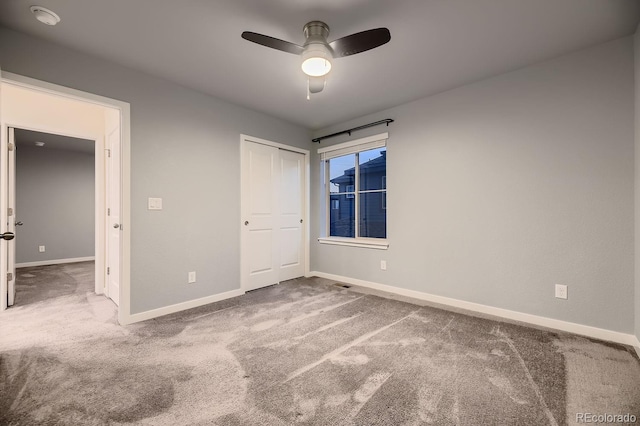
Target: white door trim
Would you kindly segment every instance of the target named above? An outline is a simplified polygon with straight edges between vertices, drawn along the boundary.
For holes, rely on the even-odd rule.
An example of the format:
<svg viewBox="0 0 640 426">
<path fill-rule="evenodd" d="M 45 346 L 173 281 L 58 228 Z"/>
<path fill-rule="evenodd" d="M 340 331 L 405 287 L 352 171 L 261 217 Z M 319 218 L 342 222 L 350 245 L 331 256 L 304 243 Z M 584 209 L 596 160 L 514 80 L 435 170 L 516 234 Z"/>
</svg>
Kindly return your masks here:
<svg viewBox="0 0 640 426">
<path fill-rule="evenodd" d="M 277 148 L 302 154 L 304 155 L 305 178 L 304 221 L 305 225 L 303 227 L 304 240 L 303 244 L 304 248 L 304 266 L 305 276 L 309 276 L 310 266 L 310 244 L 309 246 L 310 229 L 310 151 L 292 146 L 247 135 L 241 133 L 239 146 L 240 150 L 240 189 L 244 188 L 245 184 L 242 171 L 244 164 L 244 151 L 247 142 L 253 142 Z M 246 291 L 247 286 L 245 274 L 245 263 L 246 259 L 243 258 L 243 239 L 242 235 L 244 226 L 242 216 L 243 208 L 241 195 L 240 200 L 240 210 L 241 214 L 238 227 L 240 240 L 241 244 L 240 249 L 241 256 L 240 263 L 240 289 Z"/>
<path fill-rule="evenodd" d="M 130 169 L 130 104 L 125 102 L 70 88 L 3 71 L 1 77 L 1 82 L 53 95 L 116 109 L 120 111 L 121 131 L 120 143 L 121 165 L 121 215 L 122 231 L 121 256 L 120 305 L 118 311 L 118 320 L 120 324 L 125 325 L 131 323 L 130 300 Z M 104 135 L 73 135 L 54 129 L 28 129 L 42 131 L 87 139 L 96 140 L 96 168 L 104 169 Z M 104 180 L 98 189 L 98 178 L 96 184 L 96 203 L 100 202 L 102 208 L 98 209 L 99 213 L 96 218 L 96 229 L 104 230 L 106 221 L 104 210 Z M 104 254 L 104 235 L 101 231 L 100 238 L 96 238 L 96 287 L 100 281 L 102 285 L 100 292 L 104 287 L 104 276 L 99 268 L 98 259 L 100 253 Z M 12 124 L 2 123 L 2 137 L 6 139 L 5 130 Z M 13 127 L 26 128 L 22 125 L 18 124 Z M 102 265 L 104 270 L 104 256 L 102 256 Z M 103 244 L 98 249 L 98 243 Z M 104 179 L 104 172 L 100 177 Z M 99 148 L 97 142 L 101 141 Z"/>
</svg>

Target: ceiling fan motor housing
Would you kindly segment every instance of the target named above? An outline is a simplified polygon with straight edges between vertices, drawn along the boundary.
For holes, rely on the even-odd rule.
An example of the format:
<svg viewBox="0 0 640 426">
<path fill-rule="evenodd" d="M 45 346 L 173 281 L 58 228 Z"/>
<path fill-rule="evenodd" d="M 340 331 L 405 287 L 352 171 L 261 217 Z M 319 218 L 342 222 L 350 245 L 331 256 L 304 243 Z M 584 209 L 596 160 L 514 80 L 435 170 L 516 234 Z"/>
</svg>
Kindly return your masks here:
<svg viewBox="0 0 640 426">
<path fill-rule="evenodd" d="M 304 35 L 307 40 L 304 45 L 311 43 L 318 42 L 326 43 L 329 36 L 329 26 L 321 21 L 311 21 L 305 25 L 303 29 Z"/>
<path fill-rule="evenodd" d="M 310 44 L 322 44 L 328 47 L 327 38 L 330 32 L 329 26 L 325 23 L 320 21 L 311 21 L 304 26 L 303 30 L 306 40 L 304 46 L 305 48 Z"/>
</svg>

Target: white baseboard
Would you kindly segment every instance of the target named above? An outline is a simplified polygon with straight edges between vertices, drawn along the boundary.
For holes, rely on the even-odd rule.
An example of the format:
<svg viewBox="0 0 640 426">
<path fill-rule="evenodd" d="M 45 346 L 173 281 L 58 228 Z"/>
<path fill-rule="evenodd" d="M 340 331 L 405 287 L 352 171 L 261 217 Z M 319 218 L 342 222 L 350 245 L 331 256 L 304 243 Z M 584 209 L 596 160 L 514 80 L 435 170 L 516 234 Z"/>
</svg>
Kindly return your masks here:
<svg viewBox="0 0 640 426">
<path fill-rule="evenodd" d="M 309 275 L 386 292 L 453 307 L 535 325 L 585 336 L 632 346 L 639 350 L 639 343 L 637 338 L 633 335 L 565 321 L 538 316 L 480 304 L 431 294 L 362 280 L 315 271 L 310 271 Z"/>
<path fill-rule="evenodd" d="M 160 308 L 129 315 L 124 315 L 119 321 L 121 325 L 126 325 L 159 317 L 185 310 L 220 301 L 243 295 L 245 292 L 241 288 L 223 293 L 192 300 Z"/>
<path fill-rule="evenodd" d="M 95 261 L 95 256 L 88 257 L 70 258 L 62 259 L 58 259 L 38 261 L 31 262 L 17 263 L 16 268 L 32 267 L 37 266 L 54 265 L 58 264 L 73 263 L 89 261 Z"/>
<path fill-rule="evenodd" d="M 640 359 L 640 339 L 636 337 L 634 347 L 637 354 Z"/>
</svg>

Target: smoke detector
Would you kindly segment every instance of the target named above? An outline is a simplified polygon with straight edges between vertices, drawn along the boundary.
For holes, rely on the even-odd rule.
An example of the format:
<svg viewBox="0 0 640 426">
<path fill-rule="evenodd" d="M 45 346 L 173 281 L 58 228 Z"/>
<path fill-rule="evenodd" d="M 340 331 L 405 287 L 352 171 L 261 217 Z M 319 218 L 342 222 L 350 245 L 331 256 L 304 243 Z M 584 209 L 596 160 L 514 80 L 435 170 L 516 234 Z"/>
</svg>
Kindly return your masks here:
<svg viewBox="0 0 640 426">
<path fill-rule="evenodd" d="M 30 9 L 32 13 L 33 13 L 37 20 L 47 25 L 52 26 L 56 25 L 61 19 L 57 14 L 52 11 L 41 6 L 31 6 Z"/>
<path fill-rule="evenodd" d="M 46 144 L 45 143 L 40 141 L 36 141 L 35 144 L 38 147 L 42 147 Z"/>
</svg>

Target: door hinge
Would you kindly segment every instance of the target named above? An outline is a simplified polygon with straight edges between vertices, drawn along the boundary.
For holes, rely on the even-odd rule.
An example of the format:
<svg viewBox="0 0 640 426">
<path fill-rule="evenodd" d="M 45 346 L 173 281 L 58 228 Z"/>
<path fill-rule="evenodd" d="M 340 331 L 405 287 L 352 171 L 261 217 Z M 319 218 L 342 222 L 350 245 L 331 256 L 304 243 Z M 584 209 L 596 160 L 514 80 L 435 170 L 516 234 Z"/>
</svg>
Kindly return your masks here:
<svg viewBox="0 0 640 426">
<path fill-rule="evenodd" d="M 7 273 L 7 281 L 13 281 L 14 277 L 13 279 L 13 273 Z"/>
<path fill-rule="evenodd" d="M 107 211 L 107 215 L 110 216 L 110 208 L 108 208 Z"/>
<path fill-rule="evenodd" d="M 111 150 L 109 149 L 105 149 L 106 153 L 107 153 L 107 157 L 110 158 L 111 156 Z"/>
<path fill-rule="evenodd" d="M 10 151 L 14 151 L 15 147 L 13 143 L 9 143 L 8 146 L 8 150 Z"/>
<path fill-rule="evenodd" d="M 13 216 L 13 208 L 8 208 L 8 213 L 7 211 L 8 216 Z"/>
<path fill-rule="evenodd" d="M 110 267 L 107 267 L 107 275 L 111 274 L 110 273 Z"/>
</svg>

